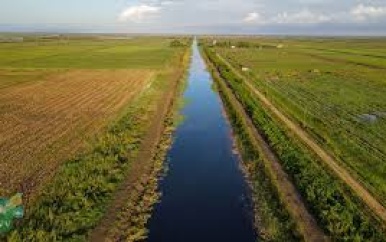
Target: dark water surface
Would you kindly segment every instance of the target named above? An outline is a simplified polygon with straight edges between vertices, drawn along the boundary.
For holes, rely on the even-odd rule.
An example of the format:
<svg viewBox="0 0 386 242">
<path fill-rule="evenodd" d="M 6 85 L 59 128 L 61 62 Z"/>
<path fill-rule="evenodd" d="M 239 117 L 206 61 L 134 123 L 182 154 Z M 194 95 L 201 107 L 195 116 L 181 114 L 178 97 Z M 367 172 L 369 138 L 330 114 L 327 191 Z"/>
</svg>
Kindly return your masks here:
<svg viewBox="0 0 386 242">
<path fill-rule="evenodd" d="M 193 52 L 187 89 L 184 95 L 188 102 L 182 111 L 184 120 L 175 133 L 175 141 L 168 154 L 169 164 L 169 170 L 165 179 L 161 181 L 160 188 L 162 195 L 161 202 L 157 204 L 148 226 L 150 232 L 148 241 L 176 242 L 215 242 L 238 241 L 242 242 L 257 241 L 252 225 L 248 203 L 246 185 L 242 174 L 238 167 L 238 157 L 232 153 L 231 129 L 222 113 L 222 106 L 219 96 L 212 88 L 212 78 L 206 70 L 206 65 L 199 53 L 196 40 L 193 45 Z"/>
</svg>

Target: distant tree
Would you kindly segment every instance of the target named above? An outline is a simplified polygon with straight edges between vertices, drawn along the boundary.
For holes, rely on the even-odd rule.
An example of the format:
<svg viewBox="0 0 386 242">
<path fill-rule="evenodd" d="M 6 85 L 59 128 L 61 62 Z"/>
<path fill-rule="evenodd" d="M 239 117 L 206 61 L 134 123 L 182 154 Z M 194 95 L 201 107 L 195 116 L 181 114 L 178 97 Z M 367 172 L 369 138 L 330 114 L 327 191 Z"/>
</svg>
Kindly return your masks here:
<svg viewBox="0 0 386 242">
<path fill-rule="evenodd" d="M 251 43 L 243 41 L 239 41 L 236 46 L 240 48 L 250 48 L 251 47 Z"/>
<path fill-rule="evenodd" d="M 185 44 L 183 43 L 179 40 L 176 39 L 174 40 L 170 43 L 170 47 L 185 47 Z"/>
</svg>

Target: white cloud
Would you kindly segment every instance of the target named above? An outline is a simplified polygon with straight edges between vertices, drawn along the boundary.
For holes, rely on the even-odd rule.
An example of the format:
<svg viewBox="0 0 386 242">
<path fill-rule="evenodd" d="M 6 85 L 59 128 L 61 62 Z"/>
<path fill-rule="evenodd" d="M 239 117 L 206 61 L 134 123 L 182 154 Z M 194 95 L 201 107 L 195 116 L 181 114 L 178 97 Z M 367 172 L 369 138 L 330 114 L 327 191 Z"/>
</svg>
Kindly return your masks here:
<svg viewBox="0 0 386 242">
<path fill-rule="evenodd" d="M 123 11 L 119 19 L 126 22 L 139 23 L 130 25 L 130 31 L 134 31 L 134 27 L 147 32 L 158 31 L 172 32 L 177 31 L 186 32 L 199 30 L 203 32 L 240 31 L 260 31 L 264 32 L 280 31 L 284 33 L 288 30 L 301 31 L 318 31 L 342 33 L 349 29 L 360 32 L 371 31 L 384 33 L 386 30 L 382 30 L 386 17 L 382 17 L 386 11 L 385 0 L 349 0 L 338 2 L 334 0 L 289 0 L 285 1 L 275 0 L 268 1 L 264 0 L 243 0 L 243 4 L 234 0 L 136 0 L 137 4 L 132 4 Z"/>
<path fill-rule="evenodd" d="M 260 18 L 261 18 L 259 13 L 255 12 L 250 12 L 252 13 L 248 13 L 246 17 L 243 20 L 243 22 L 249 23 L 254 22 L 256 22 L 260 20 Z"/>
<path fill-rule="evenodd" d="M 257 12 L 252 12 L 247 15 L 243 20 L 244 22 L 249 23 L 272 24 L 312 24 L 323 23 L 328 22 L 332 20 L 332 18 L 326 15 L 319 13 L 315 13 L 305 8 L 304 10 L 297 12 L 292 13 L 284 12 L 279 13 L 271 18 L 267 17 L 262 21 L 263 17 Z"/>
<path fill-rule="evenodd" d="M 126 22 L 128 21 L 133 22 L 141 22 L 156 15 L 161 11 L 161 7 L 148 5 L 142 4 L 144 5 L 132 6 L 127 8 L 123 11 L 122 12 L 119 17 L 119 21 Z"/>
<path fill-rule="evenodd" d="M 355 17 L 357 20 L 361 20 L 362 21 L 367 19 L 372 18 L 386 17 L 386 7 L 367 6 L 363 4 L 359 4 L 351 10 L 351 15 Z"/>
<path fill-rule="evenodd" d="M 279 13 L 277 16 L 273 18 L 271 22 L 281 24 L 314 24 L 327 22 L 331 20 L 331 17 L 327 16 L 323 14 L 311 12 L 310 10 L 306 9 L 302 10 L 302 11 L 289 14 L 289 13 L 285 12 Z"/>
</svg>

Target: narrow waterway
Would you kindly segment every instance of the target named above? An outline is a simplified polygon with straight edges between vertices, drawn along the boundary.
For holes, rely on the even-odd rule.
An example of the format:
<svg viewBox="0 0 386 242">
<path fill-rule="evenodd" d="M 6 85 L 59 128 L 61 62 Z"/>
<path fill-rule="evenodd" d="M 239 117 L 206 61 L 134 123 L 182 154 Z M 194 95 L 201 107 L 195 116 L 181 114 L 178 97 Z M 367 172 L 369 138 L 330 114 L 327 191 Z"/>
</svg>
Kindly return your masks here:
<svg viewBox="0 0 386 242">
<path fill-rule="evenodd" d="M 221 101 L 218 95 L 212 88 L 213 81 L 199 52 L 196 41 L 194 41 L 192 59 L 188 80 L 188 87 L 184 94 L 187 104 L 181 112 L 185 119 L 175 132 L 175 141 L 168 154 L 168 163 L 169 169 L 165 178 L 160 184 L 162 195 L 161 202 L 157 204 L 148 225 L 150 232 L 148 241 L 177 242 L 193 242 L 238 241 L 242 242 L 257 241 L 252 224 L 250 206 L 248 206 L 247 191 L 243 175 L 239 168 L 238 156 L 233 153 L 232 146 L 231 128 L 223 114 L 223 109 Z"/>
</svg>

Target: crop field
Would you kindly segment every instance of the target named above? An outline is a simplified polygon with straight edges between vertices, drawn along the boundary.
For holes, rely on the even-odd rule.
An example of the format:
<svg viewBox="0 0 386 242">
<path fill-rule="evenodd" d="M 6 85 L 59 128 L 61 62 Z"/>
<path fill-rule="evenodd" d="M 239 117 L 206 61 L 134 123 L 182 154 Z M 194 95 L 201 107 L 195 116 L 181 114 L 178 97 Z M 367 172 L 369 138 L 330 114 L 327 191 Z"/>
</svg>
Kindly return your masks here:
<svg viewBox="0 0 386 242">
<path fill-rule="evenodd" d="M 254 40 L 247 42 L 255 47 L 234 49 L 228 48 L 217 48 L 218 52 L 238 68 L 243 66 L 251 69 L 247 74 L 254 81 L 254 85 L 264 92 L 274 103 L 311 133 L 318 142 L 324 146 L 340 160 L 363 183 L 385 204 L 386 200 L 386 133 L 386 82 L 384 78 L 386 74 L 385 52 L 386 44 L 384 39 L 364 40 L 278 40 Z M 283 48 L 276 48 L 280 43 Z"/>
<path fill-rule="evenodd" d="M 174 39 L 157 37 L 113 38 L 73 36 L 62 41 L 55 39 L 38 39 L 27 35 L 24 43 L 0 43 L 0 50 L 0 141 L 0 163 L 2 171 L 0 175 L 0 197 L 6 197 L 17 192 L 22 192 L 26 215 L 20 226 L 9 235 L 8 239 L 13 241 L 38 240 L 49 240 L 83 238 L 99 223 L 111 201 L 114 192 L 125 178 L 133 181 L 126 196 L 142 201 L 142 196 L 153 196 L 157 184 L 155 179 L 162 167 L 163 155 L 158 158 L 158 168 L 153 168 L 153 152 L 158 150 L 164 117 L 156 112 L 173 112 L 169 108 L 176 94 L 176 85 L 183 75 L 187 52 L 185 47 L 175 47 L 170 44 Z M 147 221 L 138 219 L 144 214 L 138 214 L 138 218 L 130 217 L 139 226 L 130 229 L 142 229 Z M 145 181 L 149 184 L 143 187 L 144 191 L 135 189 Z M 147 147 L 141 147 L 142 139 L 148 140 Z M 142 160 L 138 164 L 134 162 L 138 154 Z M 169 134 L 161 139 L 170 139 Z M 157 132 L 150 129 L 157 126 Z M 165 145 L 163 154 L 168 149 Z M 72 223 L 67 223 L 70 216 Z M 117 222 L 109 219 L 108 223 Z M 122 202 L 130 202 L 131 198 Z"/>
<path fill-rule="evenodd" d="M 36 41 L 34 37 L 23 43 L 0 43 L 1 58 L 0 63 L 0 143 L 1 168 L 7 171 L 0 174 L 0 195 L 8 195 L 16 191 L 23 191 L 26 196 L 45 179 L 49 178 L 60 164 L 88 146 L 89 141 L 104 127 L 121 114 L 126 106 L 149 87 L 160 72 L 167 66 L 177 51 L 169 47 L 169 40 L 160 38 L 136 38 L 125 40 L 105 40 L 84 37 L 62 42 L 55 40 Z"/>
<path fill-rule="evenodd" d="M 54 40 L 36 41 L 32 40 L 24 43 L 4 43 L 0 44 L 0 52 L 2 55 L 0 62 L 0 68 L 66 68 L 89 69 L 105 69 L 128 68 L 151 68 L 160 69 L 164 67 L 165 63 L 173 56 L 174 52 L 169 46 L 170 40 L 159 38 L 144 38 L 136 38 L 125 40 L 104 40 L 96 38 L 76 38 L 72 40 Z"/>
<path fill-rule="evenodd" d="M 215 48 L 211 47 L 212 40 L 207 39 L 203 42 L 205 52 L 218 74 L 227 84 L 244 108 L 256 128 L 261 132 L 271 149 L 276 155 L 286 173 L 292 177 L 292 181 L 301 195 L 308 209 L 326 235 L 334 240 L 353 240 L 384 241 L 384 212 L 374 210 L 376 215 L 360 202 L 356 192 L 347 188 L 346 181 L 336 175 L 316 153 L 296 136 L 276 113 L 281 112 L 293 120 L 327 151 L 337 157 L 341 166 L 348 170 L 353 177 L 367 188 L 380 203 L 385 203 L 385 133 L 386 120 L 384 115 L 386 86 L 384 78 L 385 70 L 381 61 L 367 59 L 377 46 L 385 43 L 378 40 L 352 40 L 344 40 L 346 50 L 338 57 L 329 57 L 318 49 L 340 47 L 331 40 L 259 39 L 218 39 Z M 262 221 L 259 229 L 264 231 L 263 236 L 275 240 L 288 235 L 286 222 L 273 223 L 282 209 L 272 207 L 265 211 L 257 211 Z M 259 151 L 256 159 L 256 150 L 242 145 L 247 167 L 252 167 L 252 184 L 263 184 L 260 178 L 253 177 L 258 171 L 275 185 L 275 180 L 261 170 L 261 152 Z M 234 115 L 236 131 L 244 119 L 241 115 Z M 299 231 L 303 234 L 300 220 L 292 215 Z M 266 199 L 256 194 L 257 204 L 266 203 Z M 248 135 L 243 130 L 240 136 L 241 141 L 246 142 Z M 264 94 L 264 98 L 259 97 L 256 90 Z M 361 45 L 360 54 L 355 45 Z M 263 185 L 256 191 L 260 194 Z M 349 61 L 344 55 L 351 55 Z M 267 103 L 275 105 L 273 109 Z M 287 207 L 290 214 L 292 208 Z M 319 48 L 314 52 L 310 49 Z M 270 101 L 263 102 L 263 98 Z M 337 49 L 334 53 L 340 53 Z"/>
<path fill-rule="evenodd" d="M 2 166 L 7 172 L 1 174 L 2 188 L 12 191 L 21 186 L 22 190 L 26 191 L 44 177 L 48 177 L 50 172 L 54 170 L 62 162 L 73 155 L 85 145 L 84 141 L 97 132 L 150 83 L 155 72 L 140 70 L 76 70 L 47 75 L 41 79 L 26 86 L 18 86 L 1 89 L 0 94 L 0 127 L 1 138 L 0 142 L 2 162 Z"/>
</svg>

